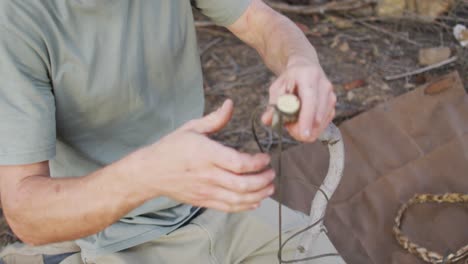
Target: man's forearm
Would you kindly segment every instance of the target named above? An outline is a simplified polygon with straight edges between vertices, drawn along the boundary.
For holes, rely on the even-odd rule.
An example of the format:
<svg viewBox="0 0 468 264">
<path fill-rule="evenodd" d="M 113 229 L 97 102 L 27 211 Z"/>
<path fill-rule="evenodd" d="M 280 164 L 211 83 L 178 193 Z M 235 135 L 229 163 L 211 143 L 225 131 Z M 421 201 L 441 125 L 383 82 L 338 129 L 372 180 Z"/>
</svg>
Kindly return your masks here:
<svg viewBox="0 0 468 264">
<path fill-rule="evenodd" d="M 128 160 L 124 159 L 84 177 L 52 179 L 46 175 L 26 177 L 16 184 L 17 186 L 2 190 L 2 202 L 6 216 L 12 228 L 21 239 L 30 244 L 42 244 L 76 239 L 97 233 L 118 220 L 134 208 L 143 203 L 149 197 L 135 187 L 128 175 Z"/>
<path fill-rule="evenodd" d="M 272 194 L 274 190 L 273 184 L 274 174 L 273 170 L 264 168 L 270 163 L 270 157 L 265 154 L 252 155 L 236 151 L 210 139 L 206 134 L 216 132 L 223 128 L 229 121 L 233 111 L 232 101 L 227 100 L 218 110 L 202 118 L 192 120 L 153 144 L 144 147 L 130 154 L 124 158 L 87 176 L 64 179 L 50 179 L 48 162 L 23 165 L 0 166 L 0 194 L 6 218 L 15 233 L 24 241 L 31 244 L 43 244 L 76 239 L 97 233 L 126 215 L 130 211 L 152 198 L 163 196 L 185 204 L 230 212 L 240 212 L 258 207 L 261 201 Z"/>
<path fill-rule="evenodd" d="M 266 29 L 261 33 L 263 45 L 260 45 L 257 50 L 271 70 L 278 74 L 282 73 L 289 65 L 304 62 L 306 59 L 309 62 L 318 63 L 318 58 L 315 50 L 303 33 L 293 22 L 286 17 L 278 14 L 275 19 L 269 21 L 269 23 L 265 22 Z"/>
<path fill-rule="evenodd" d="M 256 49 L 267 65 L 279 77 L 269 86 L 269 104 L 275 104 L 280 95 L 286 93 L 294 93 L 298 95 L 302 105 L 297 122 L 291 123 L 287 126 L 289 132 L 295 139 L 307 142 L 313 142 L 332 120 L 335 113 L 336 96 L 333 91 L 333 87 L 319 63 L 316 51 L 299 28 L 289 19 L 269 7 L 260 0 L 253 0 L 247 10 L 238 20 L 228 27 L 239 38 Z M 266 124 L 271 124 L 273 117 L 273 108 L 267 108 L 261 119 Z"/>
<path fill-rule="evenodd" d="M 276 12 L 258 0 L 254 0 L 249 9 L 253 9 L 246 12 L 246 19 L 237 24 L 232 25 L 229 29 L 247 43 L 255 48 L 269 68 L 278 75 L 284 71 L 289 65 L 306 60 L 314 63 L 318 63 L 318 58 L 315 50 L 303 33 L 290 19 Z"/>
</svg>

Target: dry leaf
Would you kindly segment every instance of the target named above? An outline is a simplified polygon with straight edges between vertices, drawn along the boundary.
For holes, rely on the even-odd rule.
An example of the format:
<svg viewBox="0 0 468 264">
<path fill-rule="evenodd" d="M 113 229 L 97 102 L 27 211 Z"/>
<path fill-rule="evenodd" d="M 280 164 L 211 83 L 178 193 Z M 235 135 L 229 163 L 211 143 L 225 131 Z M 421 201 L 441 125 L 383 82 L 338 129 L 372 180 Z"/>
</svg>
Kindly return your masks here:
<svg viewBox="0 0 468 264">
<path fill-rule="evenodd" d="M 381 0 L 378 4 L 377 8 L 377 12 L 379 16 L 390 17 L 400 17 L 409 13 L 419 15 L 420 17 L 429 21 L 432 21 L 436 18 L 444 13 L 448 12 L 453 5 L 455 0 Z"/>
<path fill-rule="evenodd" d="M 366 84 L 365 80 L 361 79 L 359 79 L 347 83 L 343 85 L 343 88 L 347 91 L 349 91 L 358 88 L 362 87 Z"/>
<path fill-rule="evenodd" d="M 347 29 L 352 27 L 353 26 L 353 22 L 347 19 L 346 19 L 336 16 L 329 15 L 327 18 L 328 18 L 328 20 L 338 28 L 341 29 Z"/>
<path fill-rule="evenodd" d="M 354 92 L 350 91 L 349 91 L 346 96 L 348 101 L 352 101 L 355 97 L 355 96 Z"/>
<path fill-rule="evenodd" d="M 407 0 L 407 8 L 410 13 L 415 13 L 428 20 L 428 21 L 432 21 L 439 16 L 449 11 L 452 6 L 453 6 L 454 2 L 453 0 Z"/>
<path fill-rule="evenodd" d="M 428 95 L 435 95 L 443 92 L 447 90 L 453 86 L 454 82 L 454 78 L 450 77 L 443 78 L 430 84 L 425 88 L 424 93 Z"/>
<path fill-rule="evenodd" d="M 379 16 L 388 17 L 397 17 L 402 15 L 406 7 L 406 0 L 381 0 L 378 4 L 377 9 L 377 13 Z"/>
<path fill-rule="evenodd" d="M 338 35 L 334 37 L 333 41 L 330 46 L 330 48 L 334 48 L 337 47 L 340 42 L 340 39 Z"/>
<path fill-rule="evenodd" d="M 345 53 L 349 51 L 350 49 L 348 42 L 344 41 L 344 42 L 340 44 L 338 48 L 340 51 Z"/>
<path fill-rule="evenodd" d="M 450 48 L 446 47 L 433 47 L 435 48 L 430 48 L 420 49 L 419 52 L 419 64 L 424 66 L 436 64 L 449 58 L 451 54 L 451 52 Z"/>
</svg>

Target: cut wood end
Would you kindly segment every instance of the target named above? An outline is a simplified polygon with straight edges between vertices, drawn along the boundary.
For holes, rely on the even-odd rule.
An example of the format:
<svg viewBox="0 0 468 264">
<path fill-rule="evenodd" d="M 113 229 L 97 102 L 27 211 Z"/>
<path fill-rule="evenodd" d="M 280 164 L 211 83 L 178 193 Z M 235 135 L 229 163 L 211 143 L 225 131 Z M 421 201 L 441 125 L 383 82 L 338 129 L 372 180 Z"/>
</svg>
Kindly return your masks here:
<svg viewBox="0 0 468 264">
<path fill-rule="evenodd" d="M 295 115 L 299 112 L 300 106 L 300 101 L 298 97 L 292 94 L 284 94 L 279 97 L 277 102 L 277 106 L 278 110 L 287 115 Z"/>
</svg>

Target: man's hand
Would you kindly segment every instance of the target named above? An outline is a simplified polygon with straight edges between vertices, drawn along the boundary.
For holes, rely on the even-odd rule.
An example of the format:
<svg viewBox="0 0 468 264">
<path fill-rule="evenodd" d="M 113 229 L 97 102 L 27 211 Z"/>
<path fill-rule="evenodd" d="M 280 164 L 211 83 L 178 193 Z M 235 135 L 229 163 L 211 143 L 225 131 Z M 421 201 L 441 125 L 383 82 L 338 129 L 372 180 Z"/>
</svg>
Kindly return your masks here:
<svg viewBox="0 0 468 264">
<path fill-rule="evenodd" d="M 290 134 L 296 139 L 310 142 L 316 140 L 319 135 L 328 125 L 332 120 L 335 114 L 336 95 L 334 94 L 332 85 L 324 73 L 318 62 L 309 61 L 308 59 L 300 59 L 296 60 L 292 59 L 292 63 L 288 64 L 286 69 L 273 83 L 270 87 L 269 92 L 269 104 L 276 104 L 278 97 L 283 94 L 288 93 L 297 94 L 301 100 L 301 109 L 299 115 L 298 122 L 288 124 L 287 128 Z M 261 118 L 265 124 L 270 125 L 272 121 L 274 108 L 269 107 Z"/>
<path fill-rule="evenodd" d="M 200 119 L 191 121 L 153 145 L 140 150 L 133 155 L 133 167 L 137 170 L 132 175 L 141 180 L 140 185 L 149 186 L 152 192 L 169 197 L 184 203 L 230 212 L 237 212 L 256 208 L 262 200 L 271 195 L 274 191 L 272 181 L 274 177 L 274 173 L 271 169 L 265 170 L 270 161 L 269 156 L 264 154 L 251 155 L 238 152 L 208 138 L 207 134 L 215 132 L 224 127 L 231 118 L 233 107 L 232 103 L 229 99 L 216 111 Z"/>
<path fill-rule="evenodd" d="M 253 0 L 245 13 L 234 23 L 228 27 L 237 37 L 256 49 L 268 66 L 279 77 L 270 88 L 270 104 L 275 104 L 279 95 L 286 93 L 296 93 L 301 99 L 301 109 L 298 123 L 287 125 L 292 136 L 298 140 L 311 142 L 315 140 L 331 121 L 334 116 L 336 99 L 332 86 L 321 67 L 315 50 L 299 28 L 290 20 L 272 9 L 260 0 Z M 272 108 L 263 115 L 263 121 L 267 124 L 271 123 L 272 115 Z"/>
<path fill-rule="evenodd" d="M 25 165 L 0 166 L 0 197 L 5 217 L 17 236 L 28 244 L 38 245 L 73 240 L 94 234 L 122 218 L 131 211 L 150 199 L 164 195 L 185 203 L 232 212 L 247 210 L 254 208 L 265 198 L 273 193 L 272 181 L 275 175 L 272 170 L 262 170 L 269 164 L 270 158 L 262 154 L 252 156 L 235 151 L 209 139 L 206 134 L 219 130 L 230 120 L 233 107 L 231 101 L 227 101 L 219 110 L 203 118 L 189 122 L 185 125 L 154 144 L 135 151 L 122 159 L 88 175 L 80 177 L 50 178 L 48 161 Z"/>
</svg>

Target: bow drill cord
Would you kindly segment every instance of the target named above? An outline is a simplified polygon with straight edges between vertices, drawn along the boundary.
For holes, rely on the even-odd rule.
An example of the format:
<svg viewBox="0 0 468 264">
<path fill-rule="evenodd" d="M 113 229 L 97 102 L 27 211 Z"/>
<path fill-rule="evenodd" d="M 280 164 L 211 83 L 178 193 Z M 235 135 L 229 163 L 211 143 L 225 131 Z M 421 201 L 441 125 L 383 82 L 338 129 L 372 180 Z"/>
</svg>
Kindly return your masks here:
<svg viewBox="0 0 468 264">
<path fill-rule="evenodd" d="M 282 252 L 285 246 L 294 238 L 323 222 L 324 216 L 319 219 L 310 225 L 296 232 L 291 236 L 283 242 L 282 239 L 282 191 L 281 187 L 282 185 L 281 181 L 282 179 L 282 162 L 283 140 L 283 126 L 278 124 L 277 128 L 277 132 L 279 137 L 278 144 L 278 170 L 277 174 L 278 180 L 278 216 L 279 224 L 278 228 L 279 234 L 279 238 L 278 259 L 280 264 L 287 263 L 296 263 L 318 259 L 329 257 L 335 257 L 340 255 L 335 253 L 322 254 L 298 259 L 288 260 L 283 260 Z M 263 148 L 258 137 L 255 127 L 255 123 L 257 119 L 258 113 L 261 107 L 257 107 L 257 109 L 253 112 L 251 120 L 251 127 L 253 136 L 256 143 L 262 153 L 266 152 Z M 279 124 L 283 124 L 283 113 L 274 105 L 270 105 L 268 106 L 273 107 L 278 114 L 279 120 Z M 329 198 L 323 190 L 319 186 L 313 185 L 324 197 L 328 203 Z"/>
</svg>

